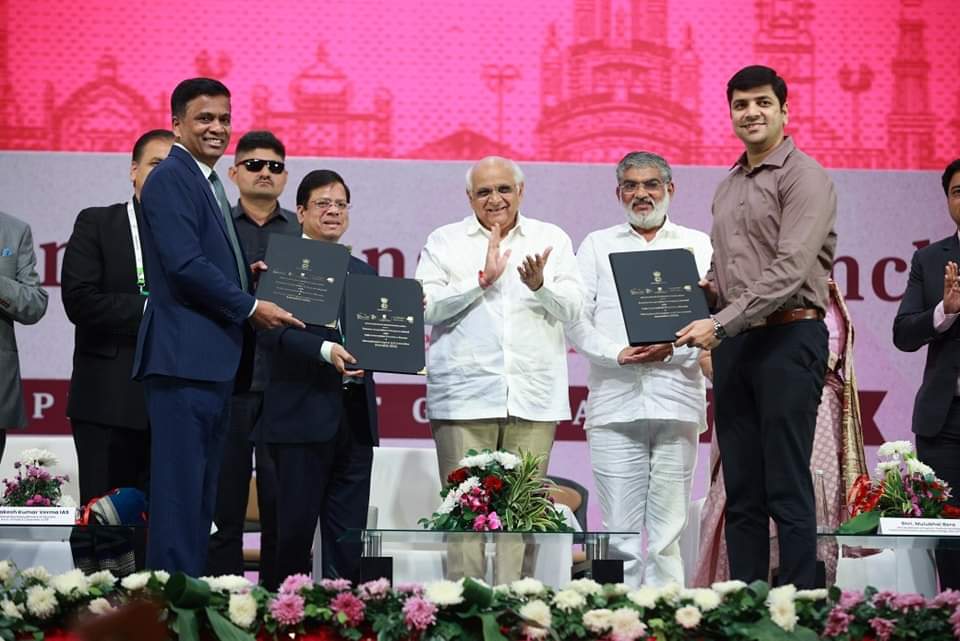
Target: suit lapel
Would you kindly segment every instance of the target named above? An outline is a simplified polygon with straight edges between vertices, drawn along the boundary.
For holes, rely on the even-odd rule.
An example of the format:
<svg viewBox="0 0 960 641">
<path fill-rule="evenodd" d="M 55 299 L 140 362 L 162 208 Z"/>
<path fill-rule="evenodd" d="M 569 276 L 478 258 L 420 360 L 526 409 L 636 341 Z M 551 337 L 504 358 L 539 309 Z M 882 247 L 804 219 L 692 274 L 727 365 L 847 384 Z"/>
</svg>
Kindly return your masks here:
<svg viewBox="0 0 960 641">
<path fill-rule="evenodd" d="M 199 181 L 202 192 L 220 229 L 228 243 L 230 243 L 229 236 L 221 209 L 214 195 L 210 182 L 197 165 L 197 161 L 186 151 L 174 145 L 170 153 L 179 160 L 184 163 L 187 168 Z"/>
</svg>

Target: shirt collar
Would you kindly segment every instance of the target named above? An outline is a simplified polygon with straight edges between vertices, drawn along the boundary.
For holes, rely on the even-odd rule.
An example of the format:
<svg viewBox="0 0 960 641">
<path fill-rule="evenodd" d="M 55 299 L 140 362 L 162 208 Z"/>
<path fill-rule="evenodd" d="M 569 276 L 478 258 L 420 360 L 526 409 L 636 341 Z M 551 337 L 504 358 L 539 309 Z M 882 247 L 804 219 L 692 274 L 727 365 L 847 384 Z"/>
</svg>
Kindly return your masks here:
<svg viewBox="0 0 960 641">
<path fill-rule="evenodd" d="M 663 224 L 654 237 L 654 241 L 662 236 L 669 236 L 674 232 L 676 225 L 671 222 L 668 215 Z M 633 236 L 642 237 L 627 220 L 620 225 L 617 234 L 623 236 Z"/>
<path fill-rule="evenodd" d="M 177 141 L 174 145 L 184 150 L 195 161 L 203 175 L 208 181 L 210 177 L 214 170 L 209 166 L 203 163 L 196 159 L 188 149 Z"/>
<path fill-rule="evenodd" d="M 290 219 L 287 211 L 280 207 L 279 201 L 277 201 L 274 209 L 267 221 L 268 223 L 278 216 L 289 222 Z M 238 199 L 237 205 L 233 209 L 232 216 L 233 214 L 234 219 L 239 219 L 245 216 L 249 217 L 242 205 L 242 201 Z"/>
<path fill-rule="evenodd" d="M 489 231 L 481 225 L 475 214 L 473 214 L 464 219 L 465 226 L 467 235 L 473 235 L 480 233 L 489 236 Z M 526 219 L 523 215 L 518 212 L 516 222 L 513 228 L 506 235 L 508 236 L 515 231 L 521 235 L 525 235 L 524 226 Z"/>
<path fill-rule="evenodd" d="M 777 167 L 782 167 L 790 153 L 796 148 L 791 136 L 785 136 L 783 140 L 760 164 L 753 168 L 754 171 L 759 167 L 766 165 Z M 733 169 L 741 168 L 746 172 L 752 171 L 748 165 L 747 154 L 745 151 L 730 168 Z"/>
</svg>

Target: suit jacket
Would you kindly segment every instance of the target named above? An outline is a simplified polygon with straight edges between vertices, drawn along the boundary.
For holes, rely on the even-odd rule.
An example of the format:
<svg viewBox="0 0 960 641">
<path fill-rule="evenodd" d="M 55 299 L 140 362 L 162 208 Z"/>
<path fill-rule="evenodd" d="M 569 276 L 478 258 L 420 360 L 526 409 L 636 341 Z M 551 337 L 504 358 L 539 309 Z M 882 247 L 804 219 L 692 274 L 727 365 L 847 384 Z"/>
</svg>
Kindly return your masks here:
<svg viewBox="0 0 960 641">
<path fill-rule="evenodd" d="M 61 275 L 62 299 L 67 316 L 75 326 L 75 344 L 67 414 L 72 419 L 105 425 L 143 430 L 148 424 L 142 385 L 131 378 L 137 335 L 146 299 L 140 292 L 137 283 L 136 263 L 126 202 L 104 207 L 93 207 L 80 211 L 64 254 Z M 139 229 L 143 227 L 141 213 L 136 211 Z"/>
<path fill-rule="evenodd" d="M 906 291 L 900 304 L 893 328 L 894 343 L 900 350 L 913 352 L 927 344 L 928 348 L 922 382 L 916 396 L 912 422 L 912 432 L 925 436 L 935 436 L 943 426 L 948 410 L 955 394 L 960 370 L 960 322 L 955 322 L 948 331 L 941 334 L 935 331 L 933 319 L 935 306 L 942 301 L 945 265 L 950 260 L 960 263 L 960 245 L 957 235 L 953 235 L 914 252 Z"/>
<path fill-rule="evenodd" d="M 271 376 L 264 393 L 263 415 L 260 422 L 258 438 L 268 443 L 312 443 L 330 441 L 336 434 L 345 410 L 352 430 L 363 440 L 369 439 L 370 446 L 378 445 L 376 391 L 372 372 L 366 372 L 362 380 L 363 395 L 349 394 L 345 396 L 342 375 L 319 355 L 323 341 L 342 342 L 339 330 L 318 326 L 307 326 L 307 329 L 281 328 L 261 333 L 261 347 L 272 352 Z M 348 272 L 375 274 L 375 270 L 359 259 L 350 257 Z"/>
<path fill-rule="evenodd" d="M 209 183 L 187 150 L 175 145 L 168 156 L 150 174 L 142 191 L 143 227 L 141 237 L 146 268 L 150 278 L 150 297 L 139 331 L 134 366 L 134 376 L 162 375 L 203 381 L 222 382 L 233 380 L 237 372 L 243 340 L 243 328 L 255 302 L 254 297 L 242 289 L 235 259 L 222 213 Z"/>
<path fill-rule="evenodd" d="M 0 211 L 0 429 L 25 427 L 27 422 L 24 406 L 17 347 L 13 323 L 33 324 L 39 321 L 46 311 L 49 295 L 41 286 L 36 267 L 36 259 L 30 225 Z"/>
</svg>

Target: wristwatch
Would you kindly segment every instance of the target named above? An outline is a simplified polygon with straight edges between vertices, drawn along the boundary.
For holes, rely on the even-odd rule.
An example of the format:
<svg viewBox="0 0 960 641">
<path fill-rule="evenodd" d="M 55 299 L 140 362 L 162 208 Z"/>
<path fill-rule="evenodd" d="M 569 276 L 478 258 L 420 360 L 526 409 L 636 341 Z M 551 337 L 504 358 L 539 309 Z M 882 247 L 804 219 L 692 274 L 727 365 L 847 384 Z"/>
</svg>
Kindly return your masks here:
<svg viewBox="0 0 960 641">
<path fill-rule="evenodd" d="M 715 317 L 711 316 L 714 326 L 714 335 L 717 340 L 722 340 L 727 337 L 726 331 L 722 325 Z"/>
</svg>

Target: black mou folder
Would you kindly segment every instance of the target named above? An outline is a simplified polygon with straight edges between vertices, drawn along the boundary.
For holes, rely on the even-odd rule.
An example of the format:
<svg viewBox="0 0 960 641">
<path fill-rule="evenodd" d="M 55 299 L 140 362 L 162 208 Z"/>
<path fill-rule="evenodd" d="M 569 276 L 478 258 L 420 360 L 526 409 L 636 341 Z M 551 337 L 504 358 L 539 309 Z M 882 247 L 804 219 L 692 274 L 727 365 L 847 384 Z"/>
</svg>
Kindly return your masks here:
<svg viewBox="0 0 960 641">
<path fill-rule="evenodd" d="M 272 233 L 269 238 L 265 259 L 269 269 L 261 275 L 256 293 L 258 299 L 269 300 L 284 308 L 306 324 L 315 325 L 331 325 L 337 321 L 350 255 L 346 247 L 338 244 Z"/>
<path fill-rule="evenodd" d="M 345 347 L 358 362 L 349 368 L 408 374 L 422 374 L 425 366 L 423 292 L 420 282 L 414 279 L 394 278 L 360 274 L 348 274 L 345 298 L 345 311 L 343 325 Z"/>
</svg>

